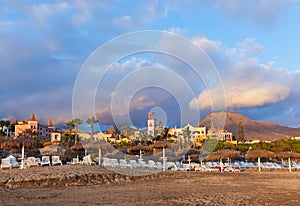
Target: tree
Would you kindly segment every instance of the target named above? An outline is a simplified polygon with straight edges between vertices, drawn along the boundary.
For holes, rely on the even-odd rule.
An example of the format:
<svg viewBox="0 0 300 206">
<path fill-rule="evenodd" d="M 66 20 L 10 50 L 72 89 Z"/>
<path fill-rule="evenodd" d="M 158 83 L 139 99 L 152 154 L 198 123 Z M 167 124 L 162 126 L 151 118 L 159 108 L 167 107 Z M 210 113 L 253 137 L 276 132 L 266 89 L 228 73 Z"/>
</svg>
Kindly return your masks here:
<svg viewBox="0 0 300 206">
<path fill-rule="evenodd" d="M 73 121 L 76 131 L 75 140 L 75 144 L 77 144 L 78 134 L 78 130 L 79 126 L 83 123 L 81 119 L 77 118 L 76 117 Z"/>
<path fill-rule="evenodd" d="M 191 143 L 192 134 L 191 136 L 192 133 L 189 127 L 188 125 L 183 131 L 182 129 L 184 141 L 184 144 L 186 144 L 190 145 Z"/>
<path fill-rule="evenodd" d="M 90 126 L 90 129 L 91 139 L 93 139 L 94 125 L 94 124 L 98 123 L 98 120 L 93 117 L 89 118 L 87 118 L 87 122 L 86 120 L 87 124 L 91 125 Z"/>
<path fill-rule="evenodd" d="M 72 130 L 74 126 L 74 121 L 72 120 L 70 120 L 66 122 L 67 129 L 69 129 L 69 133 L 70 133 L 69 137 L 71 137 Z M 76 137 L 75 138 L 76 140 Z"/>
<path fill-rule="evenodd" d="M 240 143 L 245 143 L 246 141 L 246 139 L 244 135 L 243 127 L 241 122 L 239 122 L 238 134 L 237 141 L 238 145 Z"/>
<path fill-rule="evenodd" d="M 67 128 L 68 130 L 69 128 L 69 132 L 71 135 L 71 132 L 74 126 L 74 121 L 72 120 L 70 121 L 69 121 L 65 123 Z"/>
<path fill-rule="evenodd" d="M 33 139 L 34 137 L 35 139 L 38 135 L 38 132 L 31 129 L 26 129 L 22 132 L 22 136 Z"/>
<path fill-rule="evenodd" d="M 3 134 L 4 136 L 4 132 L 5 120 L 0 120 L 0 124 L 2 136 Z"/>
<path fill-rule="evenodd" d="M 130 137 L 132 135 L 133 131 L 133 130 L 129 125 L 125 125 L 122 129 L 123 131 L 123 135 L 126 137 Z"/>
</svg>

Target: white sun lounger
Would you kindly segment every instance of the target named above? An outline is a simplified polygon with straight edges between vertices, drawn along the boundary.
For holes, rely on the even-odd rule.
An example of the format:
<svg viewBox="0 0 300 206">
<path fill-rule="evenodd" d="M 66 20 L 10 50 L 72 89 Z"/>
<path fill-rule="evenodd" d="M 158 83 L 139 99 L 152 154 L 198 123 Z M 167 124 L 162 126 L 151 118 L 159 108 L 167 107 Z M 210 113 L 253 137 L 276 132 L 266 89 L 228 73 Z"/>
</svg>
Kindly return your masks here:
<svg viewBox="0 0 300 206">
<path fill-rule="evenodd" d="M 107 167 L 111 167 L 111 163 L 109 158 L 103 158 L 103 161 L 102 166 Z"/>
<path fill-rule="evenodd" d="M 139 168 L 140 167 L 138 163 L 137 164 L 136 160 L 130 160 L 129 162 L 130 166 L 131 164 L 133 168 Z"/>
<path fill-rule="evenodd" d="M 41 166 L 46 165 L 51 166 L 50 161 L 50 157 L 48 156 L 42 156 Z"/>
<path fill-rule="evenodd" d="M 83 162 L 82 163 L 86 165 L 90 165 L 94 164 L 91 158 L 91 155 L 86 155 L 88 156 L 83 157 Z"/>
<path fill-rule="evenodd" d="M 110 159 L 111 168 L 112 167 L 118 167 L 119 165 L 118 160 L 116 159 Z"/>
<path fill-rule="evenodd" d="M 79 158 L 75 157 L 77 158 L 72 158 L 71 164 L 73 165 L 77 165 L 80 164 Z"/>
<path fill-rule="evenodd" d="M 157 168 L 161 170 L 163 169 L 163 166 L 161 162 L 156 162 Z"/>
<path fill-rule="evenodd" d="M 120 159 L 119 162 L 120 167 L 123 168 L 132 168 L 132 165 L 128 164 L 126 160 L 124 159 Z"/>
<path fill-rule="evenodd" d="M 154 161 L 153 160 L 149 160 L 148 163 L 148 168 L 151 169 L 158 169 L 158 168 Z"/>
<path fill-rule="evenodd" d="M 141 160 L 138 161 L 139 167 L 145 169 L 143 168 L 148 168 L 148 166 L 145 161 Z"/>
<path fill-rule="evenodd" d="M 38 166 L 38 162 L 36 162 L 36 158 L 34 157 L 28 157 L 26 162 L 27 166 L 27 167 Z"/>
<path fill-rule="evenodd" d="M 12 167 L 10 163 L 10 160 L 5 158 L 1 160 L 1 169 L 8 169 L 6 168 L 12 169 Z"/>
<path fill-rule="evenodd" d="M 58 165 L 62 165 L 62 163 L 59 156 L 52 156 L 52 164 L 53 166 Z"/>
</svg>

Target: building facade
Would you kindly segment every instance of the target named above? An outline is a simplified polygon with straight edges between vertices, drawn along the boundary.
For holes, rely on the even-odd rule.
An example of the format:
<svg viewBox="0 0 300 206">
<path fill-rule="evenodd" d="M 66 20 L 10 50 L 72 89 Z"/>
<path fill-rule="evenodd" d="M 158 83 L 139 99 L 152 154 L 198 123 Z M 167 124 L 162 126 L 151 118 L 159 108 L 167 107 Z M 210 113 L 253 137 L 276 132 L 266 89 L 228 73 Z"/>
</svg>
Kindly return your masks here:
<svg viewBox="0 0 300 206">
<path fill-rule="evenodd" d="M 155 126 L 156 128 L 155 123 L 154 112 L 150 112 L 148 113 L 147 126 L 147 130 L 148 136 L 153 137 L 155 137 Z"/>
<path fill-rule="evenodd" d="M 51 138 L 51 131 L 52 133 L 55 129 L 51 120 L 50 119 L 47 126 L 45 125 L 40 124 L 38 121 L 35 117 L 34 113 L 32 113 L 32 114 L 28 121 L 17 121 L 17 123 L 15 126 L 15 136 L 19 136 L 23 134 L 28 130 L 30 130 L 31 131 L 33 135 L 35 135 L 39 138 Z"/>
</svg>

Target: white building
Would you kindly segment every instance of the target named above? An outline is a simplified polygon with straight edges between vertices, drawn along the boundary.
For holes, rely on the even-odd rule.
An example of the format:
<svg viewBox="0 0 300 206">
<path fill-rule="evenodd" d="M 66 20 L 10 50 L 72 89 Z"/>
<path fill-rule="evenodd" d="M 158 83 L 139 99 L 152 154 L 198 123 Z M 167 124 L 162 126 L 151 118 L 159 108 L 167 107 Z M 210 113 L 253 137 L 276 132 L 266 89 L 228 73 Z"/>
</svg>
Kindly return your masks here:
<svg viewBox="0 0 300 206">
<path fill-rule="evenodd" d="M 155 126 L 156 128 L 155 123 L 154 112 L 150 112 L 148 113 L 147 126 L 147 132 L 149 136 L 154 137 L 155 137 Z"/>
<path fill-rule="evenodd" d="M 169 133 L 168 134 L 176 136 L 181 139 L 181 141 L 185 142 L 186 141 L 192 141 L 192 142 L 199 138 L 199 137 L 204 138 L 206 137 L 206 127 L 195 127 L 188 123 L 187 125 L 181 128 L 177 128 L 177 127 L 169 129 Z"/>
</svg>

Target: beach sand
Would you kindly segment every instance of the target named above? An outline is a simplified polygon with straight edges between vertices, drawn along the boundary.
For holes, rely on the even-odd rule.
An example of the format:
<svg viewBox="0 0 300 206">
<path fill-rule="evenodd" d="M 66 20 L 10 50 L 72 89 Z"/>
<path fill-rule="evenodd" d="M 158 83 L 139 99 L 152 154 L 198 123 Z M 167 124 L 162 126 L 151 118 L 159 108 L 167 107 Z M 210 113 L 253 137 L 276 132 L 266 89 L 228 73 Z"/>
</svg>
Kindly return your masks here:
<svg viewBox="0 0 300 206">
<path fill-rule="evenodd" d="M 300 170 L 290 173 L 286 171 L 263 171 L 262 173 L 247 170 L 241 173 L 211 173 L 189 172 L 175 172 L 169 171 L 148 176 L 139 176 L 135 177 L 116 174 L 98 166 L 68 165 L 63 166 L 31 168 L 24 170 L 17 169 L 0 171 L 0 205 L 110 205 L 300 205 Z"/>
</svg>

